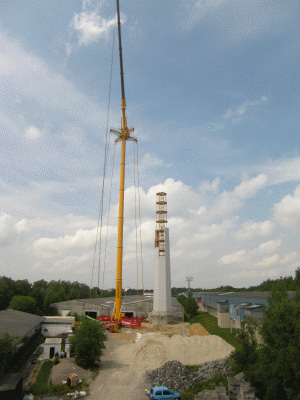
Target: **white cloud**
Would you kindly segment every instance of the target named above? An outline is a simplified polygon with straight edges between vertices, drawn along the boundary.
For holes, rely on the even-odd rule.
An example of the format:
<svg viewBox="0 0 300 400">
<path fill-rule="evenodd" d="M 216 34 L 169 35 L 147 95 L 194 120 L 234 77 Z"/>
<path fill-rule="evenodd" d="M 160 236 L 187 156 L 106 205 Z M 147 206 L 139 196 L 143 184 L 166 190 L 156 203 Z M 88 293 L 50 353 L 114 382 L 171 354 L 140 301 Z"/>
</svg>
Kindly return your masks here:
<svg viewBox="0 0 300 400">
<path fill-rule="evenodd" d="M 285 254 L 280 261 L 281 264 L 284 265 L 290 265 L 293 261 L 297 260 L 298 254 L 298 252 L 297 251 L 293 251 L 293 252 Z M 296 269 L 294 267 L 294 266 L 292 266 L 292 270 Z"/>
<path fill-rule="evenodd" d="M 25 136 L 29 139 L 33 140 L 38 139 L 41 135 L 41 131 L 36 127 L 32 125 L 30 125 L 25 131 Z"/>
<path fill-rule="evenodd" d="M 227 119 L 231 119 L 233 122 L 240 118 L 247 112 L 250 107 L 252 107 L 264 104 L 268 101 L 267 97 L 263 95 L 260 99 L 252 101 L 249 100 L 245 102 L 241 105 L 235 108 L 231 108 L 224 114 L 224 118 Z"/>
<path fill-rule="evenodd" d="M 217 36 L 216 41 L 221 44 L 228 44 L 251 37 L 257 36 L 266 32 L 282 31 L 286 25 L 283 21 L 288 21 L 294 11 L 294 7 L 286 7 L 277 2 L 266 0 L 263 2 L 260 0 L 255 0 L 248 2 L 243 1 L 217 0 L 198 0 L 194 2 L 185 2 L 182 7 L 186 9 L 186 15 L 181 17 L 181 23 L 185 29 L 190 29 L 196 24 L 202 24 L 209 23 L 213 30 L 212 34 Z"/>
<path fill-rule="evenodd" d="M 269 220 L 261 222 L 248 221 L 246 222 L 241 225 L 241 229 L 235 234 L 235 237 L 239 240 L 250 240 L 248 239 L 259 237 L 263 237 L 267 236 L 271 234 L 275 227 L 275 223 L 272 221 Z"/>
<path fill-rule="evenodd" d="M 230 254 L 227 254 L 220 258 L 219 263 L 227 265 L 230 264 L 235 264 L 244 262 L 245 254 L 246 256 L 246 252 L 245 250 L 241 250 Z"/>
<path fill-rule="evenodd" d="M 92 246 L 95 241 L 96 233 L 96 228 L 90 230 L 86 230 L 80 229 L 73 235 L 65 235 L 64 237 L 52 238 L 44 237 L 37 240 L 33 242 L 33 247 L 36 252 L 41 255 L 44 253 L 50 255 L 48 254 L 53 254 L 74 248 L 84 248 Z"/>
<path fill-rule="evenodd" d="M 16 70 L 16 66 L 11 58 L 8 53 L 2 52 L 0 54 L 0 75 L 12 75 Z"/>
<path fill-rule="evenodd" d="M 0 122 L 2 122 L 17 134 L 21 131 L 29 130 L 28 123 L 25 122 L 27 117 L 27 106 L 31 108 L 35 106 L 43 115 L 46 111 L 49 119 L 51 112 L 55 112 L 56 122 L 62 115 L 65 120 L 68 116 L 72 117 L 72 122 L 79 121 L 80 123 L 85 122 L 91 124 L 98 124 L 105 121 L 105 113 L 84 94 L 77 89 L 74 85 L 63 76 L 50 69 L 44 61 L 33 54 L 28 52 L 16 41 L 1 32 L 0 33 L 0 54 L 5 54 L 6 63 L 13 66 L 10 71 L 9 75 L 0 73 L 0 99 L 4 105 L 9 104 L 11 108 L 4 107 L 2 111 L 4 115 Z M 33 126 L 27 134 L 30 136 L 36 136 L 37 132 L 33 128 L 38 129 Z M 14 118 L 11 117 L 14 112 Z"/>
<path fill-rule="evenodd" d="M 291 182 L 296 181 L 300 181 L 300 157 L 297 156 L 295 157 L 284 158 L 269 160 L 265 163 L 257 165 L 252 168 L 253 171 L 260 171 L 264 173 L 269 176 L 269 184 L 272 185 L 280 183 Z"/>
<path fill-rule="evenodd" d="M 100 38 L 107 37 L 111 29 L 116 23 L 116 18 L 106 19 L 100 16 L 96 11 L 90 12 L 91 13 L 84 11 L 78 14 L 75 14 L 74 18 L 71 24 L 71 26 L 78 35 L 78 46 L 86 46 L 98 41 Z"/>
<path fill-rule="evenodd" d="M 26 219 L 19 220 L 15 217 L 7 213 L 2 213 L 0 216 L 0 245 L 5 246 L 9 245 L 15 242 L 17 238 L 22 236 L 23 233 L 29 230 Z"/>
<path fill-rule="evenodd" d="M 201 192 L 211 192 L 217 194 L 219 190 L 220 180 L 219 176 L 212 181 L 213 182 L 205 181 L 201 183 L 199 188 Z"/>
<path fill-rule="evenodd" d="M 29 231 L 28 220 L 25 218 L 23 218 L 23 219 L 19 221 L 15 224 L 15 228 L 18 233 L 21 233 Z"/>
<path fill-rule="evenodd" d="M 234 210 L 238 209 L 243 206 L 243 201 L 254 196 L 258 191 L 266 185 L 268 179 L 266 175 L 260 173 L 257 177 L 242 181 L 240 185 L 236 186 L 232 192 L 224 191 L 216 200 L 210 212 L 213 215 L 225 215 L 230 213 Z"/>
<path fill-rule="evenodd" d="M 147 152 L 139 162 L 139 170 L 141 171 L 152 168 L 159 167 L 163 166 L 163 160 L 158 158 L 156 155 L 148 153 Z"/>
<path fill-rule="evenodd" d="M 261 261 L 256 263 L 256 266 L 263 267 L 268 267 L 273 265 L 278 264 L 279 260 L 279 256 L 278 254 L 274 254 L 274 255 L 266 257 Z"/>
<path fill-rule="evenodd" d="M 300 186 L 298 186 L 292 195 L 290 194 L 286 196 L 278 203 L 274 205 L 273 210 L 274 217 L 275 221 L 279 223 L 282 227 L 298 227 L 300 222 Z"/>
<path fill-rule="evenodd" d="M 255 251 L 254 249 L 254 253 L 261 254 L 267 254 L 272 253 L 280 247 L 282 243 L 281 239 L 276 239 L 278 240 L 270 240 L 259 245 L 259 246 Z"/>
</svg>

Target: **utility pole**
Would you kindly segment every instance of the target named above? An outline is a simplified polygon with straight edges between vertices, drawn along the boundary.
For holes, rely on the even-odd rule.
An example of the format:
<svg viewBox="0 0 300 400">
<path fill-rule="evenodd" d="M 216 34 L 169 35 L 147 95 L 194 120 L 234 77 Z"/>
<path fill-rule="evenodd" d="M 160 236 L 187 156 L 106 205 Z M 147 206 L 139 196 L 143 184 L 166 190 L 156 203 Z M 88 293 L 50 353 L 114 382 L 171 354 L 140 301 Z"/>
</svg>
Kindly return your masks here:
<svg viewBox="0 0 300 400">
<path fill-rule="evenodd" d="M 188 290 L 190 293 L 190 282 L 193 281 L 194 278 L 191 276 L 187 277 L 186 278 L 186 279 L 188 283 Z"/>
</svg>

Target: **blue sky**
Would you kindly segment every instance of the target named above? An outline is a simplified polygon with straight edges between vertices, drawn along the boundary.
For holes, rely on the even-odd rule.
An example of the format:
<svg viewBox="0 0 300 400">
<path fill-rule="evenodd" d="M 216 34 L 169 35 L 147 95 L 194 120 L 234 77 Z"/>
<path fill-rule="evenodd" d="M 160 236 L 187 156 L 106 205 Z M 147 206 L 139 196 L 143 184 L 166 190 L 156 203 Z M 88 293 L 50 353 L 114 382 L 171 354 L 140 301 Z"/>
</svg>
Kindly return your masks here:
<svg viewBox="0 0 300 400">
<path fill-rule="evenodd" d="M 229 0 L 166 0 L 138 1 L 121 0 L 123 52 L 128 125 L 134 126 L 138 142 L 140 191 L 134 191 L 134 146 L 129 142 L 127 150 L 126 198 L 123 287 L 137 287 L 136 244 L 135 215 L 135 193 L 140 194 L 142 227 L 144 287 L 153 288 L 153 251 L 155 223 L 155 192 L 162 190 L 167 192 L 171 250 L 172 286 L 186 286 L 186 276 L 194 276 L 193 287 L 210 288 L 225 285 L 247 287 L 271 279 L 292 275 L 300 263 L 299 235 L 300 209 L 299 87 L 300 41 L 300 6 L 298 2 Z M 0 191 L 0 274 L 17 279 L 76 280 L 97 286 L 98 263 L 93 264 L 103 168 L 103 162 L 108 110 L 109 85 L 116 11 L 114 1 L 36 1 L 16 2 L 2 0 L 0 4 Z M 105 191 L 100 274 L 104 280 L 104 287 L 114 287 L 115 273 L 120 146 L 116 145 L 115 165 L 112 181 L 111 207 L 109 211 L 109 192 L 114 144 L 110 138 Z M 120 124 L 120 93 L 118 47 L 115 36 L 108 127 L 118 129 Z M 141 287 L 141 263 L 139 259 L 139 287 Z"/>
</svg>

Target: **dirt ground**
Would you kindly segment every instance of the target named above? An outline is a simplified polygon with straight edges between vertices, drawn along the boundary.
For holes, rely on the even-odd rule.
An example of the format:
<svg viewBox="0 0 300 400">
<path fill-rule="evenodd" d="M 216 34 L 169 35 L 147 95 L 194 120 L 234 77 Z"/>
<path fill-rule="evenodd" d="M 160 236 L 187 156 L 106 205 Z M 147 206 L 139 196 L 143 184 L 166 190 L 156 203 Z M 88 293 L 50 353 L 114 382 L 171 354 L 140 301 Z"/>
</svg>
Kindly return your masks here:
<svg viewBox="0 0 300 400">
<path fill-rule="evenodd" d="M 118 355 L 118 349 L 124 344 L 134 342 L 138 333 L 144 334 L 152 332 L 170 336 L 177 334 L 184 336 L 189 336 L 189 328 L 192 326 L 188 323 L 181 323 L 169 325 L 154 325 L 147 323 L 143 323 L 141 329 L 130 329 L 122 328 L 121 333 L 109 333 L 106 343 L 106 348 L 102 357 L 100 372 L 95 380 L 90 384 L 90 393 L 86 400 L 109 400 L 113 399 L 118 400 L 146 400 L 145 389 L 150 389 L 151 385 L 145 378 L 145 371 L 140 366 L 133 363 L 128 358 L 128 362 L 120 362 Z M 197 327 L 196 330 L 198 335 L 208 335 L 207 331 L 200 325 L 201 328 Z"/>
<path fill-rule="evenodd" d="M 100 370 L 95 380 L 92 379 L 93 375 L 92 373 L 81 368 L 75 364 L 73 359 L 61 359 L 59 364 L 53 367 L 50 378 L 53 384 L 59 384 L 66 380 L 71 373 L 77 374 L 80 379 L 85 379 L 90 382 L 89 395 L 85 398 L 88 400 L 146 400 L 145 389 L 150 389 L 151 385 L 147 381 L 145 377 L 146 370 L 139 364 L 133 361 L 130 356 L 125 360 L 120 357 L 120 349 L 129 344 L 135 342 L 139 334 L 145 334 L 154 333 L 171 337 L 178 334 L 184 337 L 196 335 L 203 336 L 209 335 L 207 331 L 199 324 L 179 323 L 167 325 L 153 325 L 149 323 L 143 323 L 140 329 L 122 328 L 121 332 L 117 333 L 113 333 L 107 332 L 107 339 L 105 343 L 106 348 L 102 353 Z"/>
</svg>

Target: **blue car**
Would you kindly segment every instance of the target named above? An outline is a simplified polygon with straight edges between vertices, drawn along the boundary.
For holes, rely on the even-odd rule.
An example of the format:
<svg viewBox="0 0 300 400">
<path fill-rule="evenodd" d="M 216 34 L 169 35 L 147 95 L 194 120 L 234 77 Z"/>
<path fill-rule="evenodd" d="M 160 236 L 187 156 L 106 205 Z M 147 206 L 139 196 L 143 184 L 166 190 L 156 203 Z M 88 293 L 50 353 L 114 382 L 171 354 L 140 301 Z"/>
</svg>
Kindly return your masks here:
<svg viewBox="0 0 300 400">
<path fill-rule="evenodd" d="M 148 395 L 151 400 L 180 400 L 181 398 L 179 393 L 175 391 L 173 391 L 164 386 L 161 386 L 157 387 L 152 387 Z"/>
</svg>

